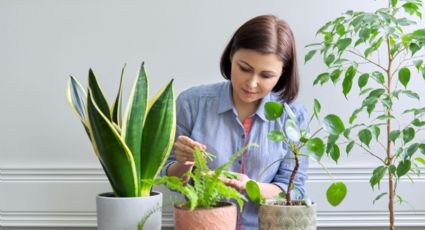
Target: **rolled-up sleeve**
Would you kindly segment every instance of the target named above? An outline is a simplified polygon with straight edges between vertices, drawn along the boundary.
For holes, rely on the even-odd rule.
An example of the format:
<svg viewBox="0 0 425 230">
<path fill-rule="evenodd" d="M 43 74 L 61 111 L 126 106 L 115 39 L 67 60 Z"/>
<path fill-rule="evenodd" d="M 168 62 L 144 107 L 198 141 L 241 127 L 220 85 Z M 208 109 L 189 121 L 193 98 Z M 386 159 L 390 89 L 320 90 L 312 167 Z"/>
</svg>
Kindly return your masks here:
<svg viewBox="0 0 425 230">
<path fill-rule="evenodd" d="M 189 102 L 186 98 L 187 98 L 184 94 L 180 94 L 177 99 L 176 102 L 176 129 L 175 138 L 176 138 L 181 135 L 188 136 L 190 136 L 192 127 L 192 117 Z M 175 154 L 174 152 L 174 148 L 170 151 L 170 155 L 160 173 L 161 176 L 166 176 L 167 171 L 171 164 L 173 164 L 176 160 Z"/>
<path fill-rule="evenodd" d="M 282 146 L 289 151 L 288 152 L 280 163 L 278 170 L 272 181 L 272 183 L 277 185 L 284 191 L 286 192 L 289 181 L 292 171 L 295 166 L 294 153 L 290 152 L 288 146 Z M 304 185 L 307 178 L 307 172 L 309 163 L 308 156 L 300 155 L 299 160 L 300 163 L 298 172 L 293 183 L 299 192 L 292 190 L 292 195 L 294 199 L 303 199 L 305 192 Z M 306 129 L 308 125 L 308 116 L 307 112 L 305 108 L 301 106 L 290 106 L 296 115 L 298 124 L 301 129 Z"/>
</svg>

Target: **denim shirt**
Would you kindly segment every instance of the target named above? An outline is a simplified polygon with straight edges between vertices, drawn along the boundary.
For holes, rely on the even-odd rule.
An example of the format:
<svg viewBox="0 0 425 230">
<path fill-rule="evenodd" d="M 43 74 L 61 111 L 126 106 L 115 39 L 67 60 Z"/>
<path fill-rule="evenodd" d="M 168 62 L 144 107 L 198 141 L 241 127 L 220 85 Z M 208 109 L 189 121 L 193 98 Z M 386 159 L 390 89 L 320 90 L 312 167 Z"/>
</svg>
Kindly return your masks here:
<svg viewBox="0 0 425 230">
<path fill-rule="evenodd" d="M 238 117 L 232 98 L 231 81 L 193 87 L 184 91 L 178 96 L 176 105 L 177 115 L 176 136 L 184 135 L 207 146 L 205 150 L 217 156 L 207 164 L 211 170 L 229 161 L 230 156 L 238 151 L 244 146 L 245 136 L 244 128 Z M 248 137 L 248 143 L 254 143 L 259 146 L 247 149 L 245 160 L 245 174 L 250 178 L 259 182 L 272 183 L 286 191 L 291 172 L 295 165 L 293 160 L 285 159 L 273 164 L 276 160 L 284 158 L 293 158 L 293 154 L 288 151 L 288 147 L 282 142 L 273 142 L 266 137 L 271 130 L 281 130 L 280 126 L 285 124 L 287 117 L 286 112 L 281 118 L 280 122 L 266 120 L 264 113 L 264 104 L 269 101 L 282 101 L 276 93 L 270 93 L 262 99 L 256 112 L 252 117 L 253 122 Z M 246 202 L 239 219 L 244 230 L 258 229 L 258 207 L 251 202 Z M 304 183 L 307 178 L 308 158 L 300 155 L 300 168 L 294 182 L 301 192 L 293 195 L 295 199 L 304 197 Z M 290 106 L 297 118 L 299 126 L 305 128 L 309 122 L 305 108 L 295 103 L 291 103 Z M 172 151 L 168 160 L 160 175 L 165 175 L 167 169 L 175 160 L 174 150 Z M 242 157 L 240 157 L 229 170 L 236 172 L 241 172 Z M 273 165 L 264 171 L 271 164 Z"/>
</svg>

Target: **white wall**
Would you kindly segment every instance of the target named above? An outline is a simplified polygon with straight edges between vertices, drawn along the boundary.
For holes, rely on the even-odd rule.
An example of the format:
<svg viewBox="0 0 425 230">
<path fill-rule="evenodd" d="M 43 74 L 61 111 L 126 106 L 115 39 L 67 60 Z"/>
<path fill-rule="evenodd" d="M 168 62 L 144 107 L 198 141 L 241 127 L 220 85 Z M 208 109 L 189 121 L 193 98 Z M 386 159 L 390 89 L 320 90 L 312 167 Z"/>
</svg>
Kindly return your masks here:
<svg viewBox="0 0 425 230">
<path fill-rule="evenodd" d="M 190 86 L 220 81 L 219 60 L 222 50 L 236 28 L 242 23 L 259 14 L 275 14 L 287 20 L 295 32 L 302 76 L 302 89 L 299 100 L 309 108 L 313 97 L 321 98 L 325 112 L 347 115 L 359 102 L 355 100 L 348 102 L 333 87 L 311 88 L 313 77 L 325 69 L 316 60 L 306 66 L 302 65 L 306 44 L 314 42 L 316 30 L 326 21 L 339 15 L 347 9 L 366 10 L 386 5 L 384 1 L 350 1 L 346 0 L 298 1 L 271 0 L 267 1 L 241 0 L 228 1 L 224 0 L 208 1 L 125 0 L 119 1 L 81 0 L 66 1 L 48 0 L 29 1 L 19 0 L 0 0 L 0 7 L 0 139 L 0 223 L 3 227 L 26 226 L 50 226 L 63 227 L 68 226 L 91 227 L 95 225 L 95 195 L 110 188 L 79 122 L 70 109 L 65 98 L 65 84 L 70 74 L 85 83 L 89 67 L 94 68 L 101 84 L 111 101 L 115 95 L 122 65 L 127 62 L 127 86 L 132 82 L 142 60 L 146 62 L 151 83 L 152 94 L 171 78 L 175 78 L 175 91 L 179 93 Z M 319 226 L 385 226 L 387 222 L 386 204 L 382 201 L 372 206 L 372 199 L 379 193 L 371 191 L 368 181 L 375 162 L 357 150 L 349 159 L 342 159 L 340 166 L 329 164 L 334 176 L 346 180 L 350 190 L 346 201 L 338 208 L 330 208 L 325 201 L 324 192 L 330 181 L 326 174 L 316 166 L 312 166 L 308 188 L 310 196 L 319 203 Z M 413 185 L 403 181 L 400 190 L 415 208 L 401 205 L 397 214 L 399 226 L 425 226 L 425 200 L 417 191 L 425 191 L 424 179 L 420 179 Z M 168 210 L 164 215 L 164 224 L 169 227 L 172 223 L 171 214 Z M 425 97 L 423 81 L 416 85 Z"/>
</svg>

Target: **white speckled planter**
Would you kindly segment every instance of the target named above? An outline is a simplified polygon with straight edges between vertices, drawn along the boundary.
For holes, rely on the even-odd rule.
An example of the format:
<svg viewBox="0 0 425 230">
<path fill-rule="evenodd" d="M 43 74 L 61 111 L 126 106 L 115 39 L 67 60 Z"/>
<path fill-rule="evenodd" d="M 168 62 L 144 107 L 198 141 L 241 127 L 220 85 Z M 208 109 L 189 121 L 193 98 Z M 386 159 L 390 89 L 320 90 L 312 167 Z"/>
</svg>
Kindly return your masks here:
<svg viewBox="0 0 425 230">
<path fill-rule="evenodd" d="M 273 229 L 296 230 L 316 230 L 316 205 L 314 204 L 310 206 L 301 205 L 295 206 L 290 206 L 278 205 L 266 204 L 259 207 L 259 229 L 262 230 Z"/>
<path fill-rule="evenodd" d="M 162 194 L 158 192 L 152 192 L 151 196 L 147 197 L 115 197 L 113 193 L 107 193 L 99 194 L 96 199 L 97 211 L 97 216 L 98 230 L 138 230 L 137 225 L 142 219 L 150 214 L 143 227 L 143 229 L 154 230 L 161 230 L 161 220 Z"/>
</svg>

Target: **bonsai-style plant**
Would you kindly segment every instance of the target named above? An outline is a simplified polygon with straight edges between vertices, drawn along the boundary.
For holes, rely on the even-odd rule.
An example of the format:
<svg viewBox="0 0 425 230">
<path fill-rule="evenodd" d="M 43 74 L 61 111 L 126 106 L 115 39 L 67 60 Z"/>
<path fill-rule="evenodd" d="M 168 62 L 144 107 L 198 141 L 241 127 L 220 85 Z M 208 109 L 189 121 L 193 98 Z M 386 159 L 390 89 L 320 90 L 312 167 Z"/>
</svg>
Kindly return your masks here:
<svg viewBox="0 0 425 230">
<path fill-rule="evenodd" d="M 297 189 L 294 183 L 296 177 L 299 169 L 301 156 L 310 157 L 319 163 L 325 152 L 329 154 L 336 162 L 339 155 L 339 148 L 335 143 L 339 136 L 345 131 L 345 127 L 340 118 L 336 115 L 331 114 L 326 116 L 321 123 L 324 128 L 320 128 L 312 134 L 309 133 L 309 127 L 314 118 L 320 122 L 319 114 L 322 107 L 318 100 L 314 100 L 314 112 L 311 116 L 309 121 L 307 127 L 300 127 L 293 112 L 288 104 L 273 101 L 265 103 L 265 111 L 266 119 L 278 121 L 282 130 L 273 130 L 268 134 L 268 138 L 273 141 L 282 142 L 287 145 L 293 159 L 287 158 L 277 160 L 272 164 L 285 160 L 293 160 L 294 164 L 288 184 L 285 191 L 275 198 L 267 202 L 262 196 L 258 184 L 251 179 L 246 186 L 247 195 L 252 201 L 260 206 L 260 212 L 259 217 L 260 225 L 260 229 L 269 229 L 271 225 L 282 224 L 284 225 L 273 227 L 281 227 L 286 226 L 285 229 L 312 229 L 316 227 L 315 222 L 315 207 L 310 210 L 306 209 L 305 213 L 312 218 L 305 218 L 297 211 L 295 218 L 304 218 L 303 220 L 297 220 L 295 224 L 303 224 L 303 226 L 296 226 L 290 227 L 292 219 L 288 222 L 272 223 L 261 219 L 275 211 L 263 211 L 262 206 L 266 205 L 293 206 L 310 206 L 313 204 L 307 196 L 304 200 L 293 200 L 292 195 Z M 331 205 L 336 206 L 344 199 L 347 192 L 346 185 L 342 182 L 333 182 L 327 190 L 327 200 Z M 317 136 L 323 129 L 328 133 L 326 146 L 322 138 Z M 280 124 L 280 120 L 283 115 L 285 110 L 287 117 L 284 125 Z M 282 218 L 291 214 L 280 208 L 276 213 L 283 213 Z M 310 221 L 304 225 L 303 221 Z M 272 209 L 278 209 L 275 207 L 269 207 Z M 270 221 L 277 221 L 276 218 Z"/>
<path fill-rule="evenodd" d="M 87 93 L 78 81 L 71 75 L 67 87 L 67 97 L 69 103 L 78 116 L 93 146 L 94 151 L 100 162 L 111 185 L 115 197 L 146 197 L 151 196 L 152 184 L 145 181 L 156 177 L 165 163 L 174 142 L 175 128 L 175 103 L 172 86 L 172 79 L 148 104 L 148 82 L 145 68 L 143 62 L 133 86 L 124 115 L 122 115 L 122 84 L 125 67 L 123 68 L 117 97 L 114 104 L 110 107 L 96 79 L 94 72 L 90 68 L 88 79 Z"/>
<path fill-rule="evenodd" d="M 320 36 L 319 42 L 308 46 L 309 51 L 305 57 L 307 63 L 315 54 L 319 53 L 327 67 L 327 71 L 318 75 L 314 82 L 315 85 L 331 82 L 335 85 L 341 83 L 343 95 L 348 98 L 356 81 L 359 89 L 355 91 L 355 98 L 361 98 L 361 104 L 354 110 L 349 118 L 349 126 L 344 133 L 347 155 L 356 145 L 377 161 L 369 182 L 373 190 L 376 186 L 380 190 L 380 183 L 384 176 L 388 175 L 388 186 L 385 191 L 378 195 L 373 202 L 388 195 L 389 219 L 389 228 L 393 230 L 395 225 L 394 206 L 396 200 L 402 203 L 403 199 L 397 192 L 400 179 L 408 177 L 413 183 L 414 179 L 410 174 L 420 174 L 420 164 L 425 165 L 425 159 L 418 155 L 419 151 L 425 154 L 425 141 L 417 136 L 425 127 L 425 107 L 406 106 L 406 100 L 416 100 L 420 102 L 420 95 L 411 88 L 412 82 L 421 81 L 425 76 L 424 52 L 425 42 L 425 29 L 417 27 L 417 19 L 421 19 L 423 10 L 421 0 L 389 0 L 386 7 L 378 9 L 374 12 L 356 12 L 349 10 L 339 17 L 328 22 L 317 31 Z M 366 118 L 360 120 L 356 118 L 362 113 L 366 113 Z"/>
<path fill-rule="evenodd" d="M 222 180 L 236 175 L 227 170 L 240 155 L 250 146 L 256 146 L 253 144 L 243 148 L 232 156 L 226 163 L 211 171 L 207 164 L 207 158 L 211 159 L 211 154 L 205 152 L 201 152 L 196 146 L 194 149 L 194 170 L 184 174 L 192 181 L 186 184 L 181 178 L 173 176 L 167 176 L 157 179 L 153 184 L 164 184 L 169 188 L 178 192 L 183 195 L 187 200 L 175 206 L 175 229 L 199 229 L 201 225 L 205 229 L 235 229 L 236 225 L 237 215 L 236 206 L 231 203 L 223 202 L 223 198 L 227 200 L 232 199 L 237 202 L 241 211 L 243 208 L 243 202 L 247 200 L 239 191 L 225 184 Z"/>
</svg>

